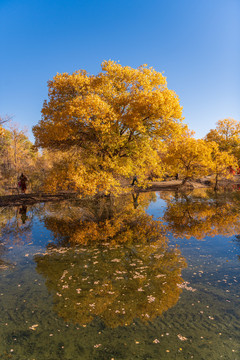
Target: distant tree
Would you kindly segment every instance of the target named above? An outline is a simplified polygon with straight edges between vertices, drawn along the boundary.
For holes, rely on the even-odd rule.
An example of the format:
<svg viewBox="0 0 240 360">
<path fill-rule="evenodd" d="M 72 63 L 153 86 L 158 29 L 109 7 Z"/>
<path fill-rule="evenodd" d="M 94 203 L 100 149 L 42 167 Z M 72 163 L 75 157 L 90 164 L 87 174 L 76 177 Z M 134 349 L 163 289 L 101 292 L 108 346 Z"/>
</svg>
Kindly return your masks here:
<svg viewBox="0 0 240 360">
<path fill-rule="evenodd" d="M 1 182 L 0 187 L 16 188 L 17 186 L 18 178 L 21 173 L 22 172 L 33 175 L 36 170 L 39 172 L 39 168 L 40 167 L 36 168 L 37 161 L 40 156 L 37 149 L 36 149 L 28 138 L 24 131 L 20 130 L 16 124 L 9 124 L 9 129 L 5 129 L 0 137 L 0 178 Z"/>
<path fill-rule="evenodd" d="M 8 115 L 2 116 L 0 114 L 0 125 L 5 124 L 3 123 L 9 122 L 12 118 L 13 117 Z"/>
<path fill-rule="evenodd" d="M 215 177 L 215 184 L 214 189 L 217 190 L 218 188 L 218 183 L 220 178 L 222 177 L 227 178 L 232 177 L 232 175 L 229 170 L 229 167 L 237 168 L 238 166 L 237 158 L 233 155 L 226 151 L 220 151 L 218 144 L 214 142 L 210 142 L 212 143 L 208 143 L 208 145 L 211 149 L 211 154 L 212 160 L 209 167 L 210 173 L 212 173 Z"/>
<path fill-rule="evenodd" d="M 0 123 L 0 136 L 2 136 L 4 132 L 4 130 L 2 126 L 1 125 Z"/>
<path fill-rule="evenodd" d="M 34 149 L 33 145 L 23 130 L 19 130 L 17 124 L 11 124 L 10 127 L 11 138 L 10 151 L 12 159 L 12 163 L 15 171 L 16 176 L 19 176 L 21 172 L 27 171 L 34 166 L 36 155 L 36 149 Z"/>
<path fill-rule="evenodd" d="M 211 163 L 211 149 L 204 140 L 197 140 L 189 134 L 185 134 L 184 136 L 181 136 L 169 142 L 166 154 L 163 157 L 163 161 L 166 165 L 167 170 L 170 175 L 175 175 L 177 172 L 182 179 L 183 185 L 188 181 L 194 178 L 202 176 L 208 174 Z"/>
<path fill-rule="evenodd" d="M 239 159 L 240 159 L 240 122 L 236 120 L 229 118 L 225 118 L 227 119 L 219 120 L 216 124 L 216 129 L 211 129 L 207 135 L 205 136 L 205 140 L 208 141 L 212 141 L 216 142 L 219 146 L 220 151 L 227 151 L 233 154 Z"/>
<path fill-rule="evenodd" d="M 0 135 L 1 137 L 4 133 L 4 129 L 2 125 L 7 122 L 11 120 L 12 118 L 12 117 L 8 115 L 2 116 L 0 114 Z"/>
</svg>

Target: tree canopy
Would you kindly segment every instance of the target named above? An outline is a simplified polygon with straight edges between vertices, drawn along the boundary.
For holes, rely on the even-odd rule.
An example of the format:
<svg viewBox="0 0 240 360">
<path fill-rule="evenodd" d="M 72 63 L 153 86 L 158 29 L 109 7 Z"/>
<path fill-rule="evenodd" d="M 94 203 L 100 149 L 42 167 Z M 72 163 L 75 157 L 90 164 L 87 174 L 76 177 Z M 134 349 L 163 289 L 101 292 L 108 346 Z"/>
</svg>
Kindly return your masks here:
<svg viewBox="0 0 240 360">
<path fill-rule="evenodd" d="M 216 124 L 216 129 L 212 129 L 207 133 L 206 138 L 205 136 L 206 141 L 213 141 L 217 143 L 219 145 L 219 149 L 222 151 L 227 151 L 233 154 L 239 159 L 240 157 L 240 122 L 231 118 L 225 118 L 227 119 L 219 120 Z"/>
<path fill-rule="evenodd" d="M 166 78 L 160 73 L 144 65 L 136 69 L 126 66 L 124 67 L 114 61 L 104 61 L 101 66 L 103 71 L 96 75 L 91 75 L 82 70 L 70 74 L 66 73 L 56 75 L 53 80 L 48 82 L 49 94 L 49 100 L 44 102 L 41 121 L 33 129 L 37 146 L 53 150 L 71 151 L 71 176 L 77 188 L 88 193 L 93 193 L 102 189 L 107 192 L 119 186 L 118 175 L 125 176 L 131 176 L 137 173 L 140 179 L 144 181 L 151 170 L 161 172 L 158 153 L 164 139 L 170 139 L 183 131 L 182 112 L 178 97 L 174 91 L 167 88 Z M 86 186 L 90 183 L 91 187 Z"/>
<path fill-rule="evenodd" d="M 167 150 L 163 157 L 163 162 L 165 163 L 168 170 L 169 174 L 173 175 L 177 173 L 180 175 L 184 183 L 188 180 L 192 179 L 193 177 L 206 175 L 208 173 L 211 162 L 211 150 L 204 140 L 192 138 L 191 134 L 186 133 L 182 136 L 171 140 L 168 144 Z"/>
<path fill-rule="evenodd" d="M 211 157 L 212 159 L 209 170 L 211 174 L 214 174 L 215 178 L 215 190 L 217 190 L 218 186 L 218 181 L 220 177 L 223 177 L 228 178 L 233 176 L 230 172 L 230 167 L 237 169 L 238 165 L 237 159 L 234 155 L 227 151 L 220 151 L 219 146 L 216 142 L 212 141 L 209 145 L 211 150 Z"/>
</svg>

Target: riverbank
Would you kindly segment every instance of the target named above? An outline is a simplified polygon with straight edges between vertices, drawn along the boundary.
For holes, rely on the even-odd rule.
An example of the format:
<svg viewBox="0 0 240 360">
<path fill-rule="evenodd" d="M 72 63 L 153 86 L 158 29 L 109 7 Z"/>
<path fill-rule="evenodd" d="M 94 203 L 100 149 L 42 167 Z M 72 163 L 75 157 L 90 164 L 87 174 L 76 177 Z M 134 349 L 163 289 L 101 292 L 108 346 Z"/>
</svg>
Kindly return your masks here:
<svg viewBox="0 0 240 360">
<path fill-rule="evenodd" d="M 76 194 L 77 193 L 71 192 L 62 192 L 57 194 L 39 193 L 21 194 L 0 196 L 0 207 L 13 206 L 30 205 L 41 202 L 54 202 L 63 200 L 67 199 L 71 199 L 75 198 Z"/>
<path fill-rule="evenodd" d="M 72 199 L 76 198 L 77 194 L 76 192 L 67 191 L 55 194 L 45 193 L 36 193 L 22 194 L 8 195 L 0 196 L 0 207 L 13 206 L 30 205 L 41 202 L 51 202 L 64 200 L 68 199 Z M 131 188 L 133 190 L 137 192 L 160 191 L 187 191 L 197 189 L 206 188 L 210 188 L 214 186 L 214 182 L 208 177 L 197 180 L 187 182 L 183 187 L 181 180 L 155 181 L 151 183 L 151 185 L 144 189 L 136 186 Z M 219 181 L 219 187 L 222 188 L 235 189 L 240 189 L 240 176 L 236 175 L 231 179 L 223 179 Z M 130 186 L 125 184 L 122 186 Z"/>
<path fill-rule="evenodd" d="M 158 181 L 152 182 L 150 186 L 145 189 L 141 189 L 138 191 L 160 191 L 158 190 L 167 191 L 178 190 L 183 189 L 181 190 L 188 189 L 205 188 L 210 186 L 211 185 L 206 183 L 202 183 L 195 181 L 187 182 L 183 187 L 182 184 L 182 180 L 171 180 L 167 181 Z"/>
</svg>

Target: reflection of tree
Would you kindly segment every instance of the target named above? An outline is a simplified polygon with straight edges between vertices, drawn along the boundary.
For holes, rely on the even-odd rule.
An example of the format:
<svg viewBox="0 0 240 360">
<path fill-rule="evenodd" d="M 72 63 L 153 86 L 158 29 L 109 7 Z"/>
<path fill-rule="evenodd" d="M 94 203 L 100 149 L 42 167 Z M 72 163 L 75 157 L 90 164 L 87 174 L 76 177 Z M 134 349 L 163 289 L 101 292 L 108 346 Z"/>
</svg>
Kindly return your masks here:
<svg viewBox="0 0 240 360">
<path fill-rule="evenodd" d="M 31 240 L 32 236 L 32 221 L 33 215 L 32 211 L 27 212 L 27 207 L 23 205 L 24 206 L 18 207 L 13 207 L 1 208 L 0 217 L 1 226 L 0 230 L 0 234 L 2 238 L 6 242 L 11 242 L 15 244 L 20 244 L 27 241 L 27 242 Z"/>
<path fill-rule="evenodd" d="M 138 206 L 136 206 L 136 199 L 131 196 L 126 196 L 117 198 L 107 197 L 85 201 L 81 201 L 75 204 L 68 205 L 67 202 L 65 207 L 61 207 L 60 211 L 56 211 L 56 206 L 50 210 L 44 219 L 45 225 L 53 234 L 56 239 L 61 239 L 62 245 L 64 239 L 73 243 L 78 243 L 85 244 L 94 242 L 101 243 L 105 242 L 118 243 L 148 242 L 155 241 L 163 231 L 163 227 L 161 221 L 154 221 L 152 217 L 146 214 L 145 210 L 151 201 L 155 200 L 155 194 L 151 193 L 144 193 L 137 197 Z"/>
<path fill-rule="evenodd" d="M 56 250 L 44 255 L 36 255 L 37 271 L 45 277 L 47 287 L 53 294 L 55 311 L 67 321 L 71 321 L 81 324 L 90 323 L 95 316 L 99 316 L 107 326 L 114 327 L 131 324 L 134 318 L 139 318 L 145 321 L 150 321 L 163 312 L 175 305 L 178 300 L 181 290 L 178 285 L 182 283 L 181 270 L 186 265 L 178 250 L 168 250 L 164 239 L 160 238 L 156 243 L 126 246 L 122 245 L 94 247 L 85 247 L 80 249 Z"/>
<path fill-rule="evenodd" d="M 75 204 L 65 204 L 61 211 L 52 211 L 54 206 L 57 210 L 57 205 L 52 205 L 44 219 L 46 227 L 53 232 L 55 238 L 62 245 L 76 244 L 89 245 L 74 250 L 68 247 L 57 249 L 52 247 L 47 254 L 35 256 L 37 271 L 45 277 L 48 289 L 53 293 L 55 311 L 66 320 L 70 320 L 82 324 L 90 322 L 95 316 L 99 316 L 108 326 L 113 327 L 131 323 L 135 317 L 147 321 L 153 319 L 177 303 L 181 289 L 177 285 L 182 283 L 181 270 L 186 265 L 178 250 L 168 250 L 167 239 L 164 234 L 162 222 L 153 220 L 150 215 L 146 214 L 145 209 L 153 199 L 153 194 L 144 193 L 137 197 L 138 206 L 136 206 L 136 198 L 131 196 L 116 198 L 106 197 L 89 201 L 81 201 Z"/>
<path fill-rule="evenodd" d="M 10 265 L 11 267 L 11 264 L 4 260 L 3 257 L 6 251 L 6 247 L 0 242 L 0 270 L 2 270 L 7 269 Z"/>
<path fill-rule="evenodd" d="M 8 262 L 3 259 L 4 256 L 7 251 L 7 249 L 3 242 L 4 241 L 3 234 L 4 233 L 3 229 L 15 214 L 15 210 L 12 208 L 0 208 L 0 225 L 1 223 L 0 232 L 0 270 L 4 270 L 11 266 Z"/>
<path fill-rule="evenodd" d="M 202 239 L 207 236 L 214 236 L 218 235 L 231 236 L 240 232 L 240 222 L 239 209 L 240 201 L 232 192 L 224 193 L 217 193 L 209 191 L 200 193 L 192 193 L 190 197 L 183 193 L 180 193 L 176 196 L 166 200 L 167 206 L 163 219 L 167 222 L 167 227 L 169 231 L 173 232 L 175 237 L 186 238 L 193 236 L 198 239 Z"/>
<path fill-rule="evenodd" d="M 2 235 L 2 228 L 4 228 L 9 221 L 14 217 L 15 217 L 16 213 L 16 209 L 12 207 L 1 207 L 0 210 L 0 225 L 1 223 L 0 231 L 0 235 Z"/>
</svg>

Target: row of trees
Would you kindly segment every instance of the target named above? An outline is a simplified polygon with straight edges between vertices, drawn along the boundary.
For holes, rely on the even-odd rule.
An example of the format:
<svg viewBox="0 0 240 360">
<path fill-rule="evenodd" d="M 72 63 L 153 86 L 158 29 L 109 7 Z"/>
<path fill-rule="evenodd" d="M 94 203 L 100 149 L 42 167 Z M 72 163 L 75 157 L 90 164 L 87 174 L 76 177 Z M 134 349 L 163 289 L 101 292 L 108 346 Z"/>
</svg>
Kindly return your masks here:
<svg viewBox="0 0 240 360">
<path fill-rule="evenodd" d="M 0 152 L 1 156 L 0 173 L 0 178 L 2 187 L 9 187 L 16 186 L 16 177 L 23 167 L 24 171 L 30 172 L 36 160 L 36 154 L 31 143 L 26 136 L 23 131 L 18 130 L 16 126 L 10 126 L 12 127 L 8 130 L 1 127 L 0 138 Z"/>
<path fill-rule="evenodd" d="M 46 188 L 51 191 L 59 189 L 74 188 L 85 194 L 93 195 L 99 192 L 121 192 L 123 180 L 138 175 L 138 184 L 145 186 L 149 179 L 162 179 L 164 174 L 173 175 L 178 173 L 183 180 L 183 183 L 194 177 L 199 177 L 209 174 L 215 174 L 216 186 L 219 177 L 229 175 L 229 166 L 238 167 L 238 159 L 240 159 L 240 123 L 232 119 L 226 119 L 218 122 L 216 129 L 210 131 L 204 139 L 198 140 L 183 122 L 182 111 L 178 97 L 174 91 L 168 89 L 166 79 L 162 74 L 144 65 L 136 69 L 122 66 L 118 63 L 111 61 L 103 61 L 102 70 L 98 75 L 92 75 L 83 70 L 70 74 L 65 73 L 56 75 L 53 80 L 48 82 L 49 94 L 49 100 L 44 102 L 41 121 L 32 129 L 36 139 L 36 147 L 43 150 L 48 158 L 48 165 L 44 172 L 44 183 Z M 40 155 L 36 152 L 38 160 Z"/>
<path fill-rule="evenodd" d="M 192 135 L 184 134 L 178 138 L 174 139 L 167 144 L 166 151 L 162 158 L 163 162 L 171 174 L 178 173 L 183 179 L 183 184 L 187 181 L 196 178 L 208 175 L 213 175 L 215 179 L 215 188 L 218 188 L 218 181 L 220 177 L 229 177 L 233 174 L 230 173 L 230 168 L 234 169 L 238 169 L 238 159 L 233 154 L 231 150 L 227 151 L 222 150 L 219 144 L 215 140 L 209 141 L 208 139 L 208 135 L 203 139 L 195 139 Z M 235 120 L 225 119 L 226 124 Z"/>
<path fill-rule="evenodd" d="M 48 153 L 43 151 L 42 153 L 35 147 L 28 137 L 26 131 L 19 129 L 17 125 L 11 122 L 11 118 L 6 116 L 6 117 L 0 119 L 0 194 L 2 194 L 16 191 L 19 177 L 22 172 L 28 175 L 29 180 L 28 185 L 31 190 L 37 190 L 43 185 L 46 171 L 50 165 L 50 157 Z"/>
</svg>

